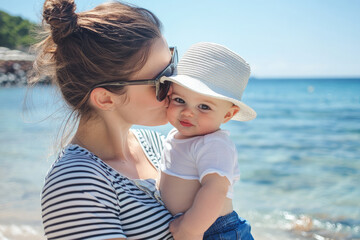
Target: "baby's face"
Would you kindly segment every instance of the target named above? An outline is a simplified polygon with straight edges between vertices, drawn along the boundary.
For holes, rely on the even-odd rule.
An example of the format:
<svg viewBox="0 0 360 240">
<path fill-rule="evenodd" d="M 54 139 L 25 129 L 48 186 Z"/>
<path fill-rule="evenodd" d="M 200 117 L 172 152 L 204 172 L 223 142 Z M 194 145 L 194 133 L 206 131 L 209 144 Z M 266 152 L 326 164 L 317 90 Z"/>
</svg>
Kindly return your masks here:
<svg viewBox="0 0 360 240">
<path fill-rule="evenodd" d="M 169 122 L 180 132 L 177 138 L 184 138 L 208 134 L 218 130 L 221 124 L 227 121 L 230 112 L 229 112 L 233 105 L 231 102 L 201 95 L 188 89 L 176 84 L 172 84 L 173 89 L 172 94 L 170 97 L 171 100 L 168 109 L 167 114 Z"/>
</svg>

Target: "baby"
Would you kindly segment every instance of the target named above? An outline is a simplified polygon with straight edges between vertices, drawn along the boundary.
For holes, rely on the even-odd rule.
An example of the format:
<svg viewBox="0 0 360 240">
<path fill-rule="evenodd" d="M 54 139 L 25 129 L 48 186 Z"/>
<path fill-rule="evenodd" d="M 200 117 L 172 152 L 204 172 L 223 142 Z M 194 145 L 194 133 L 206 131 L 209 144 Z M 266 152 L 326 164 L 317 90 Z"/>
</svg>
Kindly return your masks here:
<svg viewBox="0 0 360 240">
<path fill-rule="evenodd" d="M 169 77 L 163 77 L 160 81 L 172 81 L 171 99 L 167 114 L 169 122 L 175 127 L 168 135 L 165 142 L 161 165 L 162 174 L 159 185 L 161 197 L 167 208 L 175 216 L 173 221 L 170 225 L 170 230 L 176 239 L 253 239 L 248 222 L 237 215 L 232 206 L 233 188 L 234 183 L 239 179 L 239 173 L 236 147 L 230 139 L 228 132 L 220 129 L 220 125 L 230 120 L 245 121 L 256 118 L 256 112 L 241 101 L 241 97 L 250 76 L 250 67 L 241 57 L 227 48 L 218 44 L 202 42 L 193 45 L 184 55 L 178 64 L 176 75 Z"/>
</svg>

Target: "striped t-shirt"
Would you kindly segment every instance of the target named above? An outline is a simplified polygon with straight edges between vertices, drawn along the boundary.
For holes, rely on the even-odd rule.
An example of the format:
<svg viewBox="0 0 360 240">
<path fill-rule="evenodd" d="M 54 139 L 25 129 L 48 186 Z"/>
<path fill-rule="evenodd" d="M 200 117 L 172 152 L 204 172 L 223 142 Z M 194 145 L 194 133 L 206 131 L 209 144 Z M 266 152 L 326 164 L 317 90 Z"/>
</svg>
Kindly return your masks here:
<svg viewBox="0 0 360 240">
<path fill-rule="evenodd" d="M 116 238 L 139 239 L 173 239 L 168 229 L 171 215 L 166 208 L 153 198 L 148 192 L 142 191 L 134 181 L 120 174 L 92 153 L 77 145 L 68 145 L 51 168 L 46 178 L 42 193 L 42 217 L 45 234 L 48 239 L 107 239 Z M 161 153 L 163 147 L 162 143 L 163 137 L 157 133 L 147 130 L 133 130 L 150 162 L 158 169 Z"/>
</svg>

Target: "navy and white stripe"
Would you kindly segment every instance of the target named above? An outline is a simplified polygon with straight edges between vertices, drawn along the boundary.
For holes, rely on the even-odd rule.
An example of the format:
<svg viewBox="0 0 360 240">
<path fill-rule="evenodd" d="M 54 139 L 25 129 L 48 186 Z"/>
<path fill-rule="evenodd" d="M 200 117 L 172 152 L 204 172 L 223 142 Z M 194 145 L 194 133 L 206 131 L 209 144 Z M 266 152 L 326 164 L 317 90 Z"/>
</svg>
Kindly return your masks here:
<svg viewBox="0 0 360 240">
<path fill-rule="evenodd" d="M 77 145 L 68 145 L 51 168 L 45 180 L 42 195 L 42 216 L 45 233 L 48 239 L 107 239 L 116 238 L 139 239 L 173 239 L 167 227 L 172 216 L 165 207 L 137 187 L 132 180 L 123 176 L 113 169 L 92 153 Z M 162 136 L 149 130 L 133 130 L 150 161 L 158 168 L 162 147 Z"/>
</svg>

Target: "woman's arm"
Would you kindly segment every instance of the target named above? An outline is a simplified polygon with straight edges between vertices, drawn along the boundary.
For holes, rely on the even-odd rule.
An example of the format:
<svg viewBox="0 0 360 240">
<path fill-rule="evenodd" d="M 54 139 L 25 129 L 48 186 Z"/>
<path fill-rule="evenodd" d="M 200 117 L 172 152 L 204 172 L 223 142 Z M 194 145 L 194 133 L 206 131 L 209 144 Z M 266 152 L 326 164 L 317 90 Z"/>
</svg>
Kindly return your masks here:
<svg viewBox="0 0 360 240">
<path fill-rule="evenodd" d="M 213 224 L 220 214 L 224 204 L 230 183 L 228 179 L 215 173 L 204 176 L 201 183 L 202 185 L 197 194 L 191 208 L 182 216 L 174 220 L 170 225 L 170 229 L 175 239 L 201 239 L 205 231 Z"/>
</svg>

